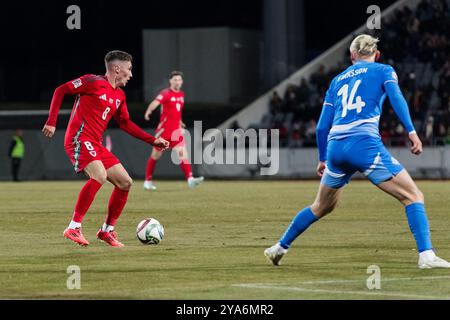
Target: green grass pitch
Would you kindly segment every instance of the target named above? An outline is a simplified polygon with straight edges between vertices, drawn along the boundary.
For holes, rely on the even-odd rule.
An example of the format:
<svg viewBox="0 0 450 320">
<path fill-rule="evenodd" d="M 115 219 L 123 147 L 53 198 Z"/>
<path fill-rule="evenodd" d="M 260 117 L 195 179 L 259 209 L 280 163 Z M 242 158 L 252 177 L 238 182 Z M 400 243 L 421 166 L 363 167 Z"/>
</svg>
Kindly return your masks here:
<svg viewBox="0 0 450 320">
<path fill-rule="evenodd" d="M 347 186 L 339 207 L 331 214 L 315 224 L 297 240 L 279 267 L 272 266 L 263 255 L 263 250 L 277 241 L 297 211 L 313 201 L 318 185 L 317 181 L 220 182 L 208 181 L 195 190 L 189 190 L 183 181 L 157 182 L 158 192 L 150 192 L 142 190 L 142 181 L 137 181 L 130 194 L 128 203 L 116 229 L 125 248 L 111 248 L 95 239 L 95 234 L 104 219 L 107 203 L 112 187 L 109 183 L 100 190 L 83 224 L 84 232 L 91 244 L 85 248 L 79 247 L 62 237 L 62 233 L 70 219 L 77 195 L 82 186 L 81 182 L 42 182 L 0 183 L 0 299 L 303 299 L 450 299 L 450 269 L 421 270 L 417 269 L 417 254 L 402 205 L 367 182 L 355 181 Z M 425 194 L 433 242 L 439 256 L 450 260 L 450 182 L 435 182 L 421 181 L 417 183 Z M 157 246 L 144 246 L 136 239 L 135 230 L 139 221 L 147 217 L 155 217 L 165 226 L 165 239 Z M 369 290 L 366 285 L 367 267 L 377 265 L 381 271 L 381 290 Z M 81 290 L 68 290 L 66 283 L 69 276 L 66 269 L 71 265 L 78 265 L 81 271 Z"/>
</svg>

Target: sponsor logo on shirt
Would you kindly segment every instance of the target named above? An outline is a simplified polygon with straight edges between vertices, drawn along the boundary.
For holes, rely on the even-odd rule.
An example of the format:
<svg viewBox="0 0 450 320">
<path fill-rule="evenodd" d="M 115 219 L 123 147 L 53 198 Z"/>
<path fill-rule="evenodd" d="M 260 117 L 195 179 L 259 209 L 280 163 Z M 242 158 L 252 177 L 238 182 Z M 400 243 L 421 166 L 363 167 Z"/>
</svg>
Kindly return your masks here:
<svg viewBox="0 0 450 320">
<path fill-rule="evenodd" d="M 78 79 L 77 79 L 73 81 L 72 80 L 72 84 L 73 84 L 75 89 L 81 86 L 82 84 L 82 82 L 80 78 Z"/>
<path fill-rule="evenodd" d="M 172 102 L 175 102 L 176 100 L 175 96 L 174 98 L 173 96 L 171 99 Z"/>
</svg>

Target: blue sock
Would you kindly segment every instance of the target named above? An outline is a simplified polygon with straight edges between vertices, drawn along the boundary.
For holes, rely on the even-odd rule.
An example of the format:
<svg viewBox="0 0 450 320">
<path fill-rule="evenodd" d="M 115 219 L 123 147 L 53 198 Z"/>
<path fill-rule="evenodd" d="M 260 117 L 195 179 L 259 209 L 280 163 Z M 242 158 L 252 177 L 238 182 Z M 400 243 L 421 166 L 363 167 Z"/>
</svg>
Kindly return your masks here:
<svg viewBox="0 0 450 320">
<path fill-rule="evenodd" d="M 427 217 L 425 210 L 424 204 L 416 202 L 409 205 L 405 207 L 407 217 L 411 232 L 412 232 L 416 241 L 417 247 L 419 252 L 432 249 L 433 247 L 431 242 L 429 225 Z"/>
<path fill-rule="evenodd" d="M 290 225 L 283 236 L 280 240 L 280 244 L 284 249 L 288 249 L 293 241 L 302 233 L 312 224 L 318 220 L 318 219 L 313 213 L 309 207 L 307 207 L 300 211 L 292 221 Z"/>
</svg>

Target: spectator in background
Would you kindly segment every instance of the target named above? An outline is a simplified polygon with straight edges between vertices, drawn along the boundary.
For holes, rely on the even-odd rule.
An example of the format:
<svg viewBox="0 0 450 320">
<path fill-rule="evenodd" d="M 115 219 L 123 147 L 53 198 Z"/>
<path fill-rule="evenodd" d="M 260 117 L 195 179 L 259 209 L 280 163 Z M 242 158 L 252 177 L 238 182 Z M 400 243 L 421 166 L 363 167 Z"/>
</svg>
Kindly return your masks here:
<svg viewBox="0 0 450 320">
<path fill-rule="evenodd" d="M 311 90 L 305 78 L 302 78 L 300 85 L 297 89 L 297 94 L 298 100 L 300 103 L 304 103 L 308 99 Z"/>
<path fill-rule="evenodd" d="M 283 102 L 277 91 L 273 91 L 272 97 L 271 97 L 269 106 L 271 114 L 274 115 L 282 111 Z"/>
<path fill-rule="evenodd" d="M 434 118 L 433 116 L 429 116 L 427 119 L 425 126 L 425 142 L 429 145 L 431 145 L 433 141 L 433 136 L 434 122 Z"/>
<path fill-rule="evenodd" d="M 442 146 L 445 145 L 445 139 L 447 135 L 447 130 L 443 122 L 440 121 L 437 125 L 437 129 L 434 131 L 436 132 L 435 137 L 436 141 L 436 145 Z"/>
<path fill-rule="evenodd" d="M 15 134 L 13 135 L 9 150 L 9 156 L 11 159 L 11 164 L 13 181 L 14 181 L 18 182 L 19 180 L 18 176 L 21 163 L 22 160 L 25 154 L 25 147 L 23 138 L 23 134 L 21 129 L 16 129 Z"/>
<path fill-rule="evenodd" d="M 297 102 L 296 86 L 294 85 L 289 85 L 287 89 L 286 90 L 284 98 L 285 107 L 284 110 L 285 113 L 293 112 L 296 106 Z"/>
<path fill-rule="evenodd" d="M 304 146 L 309 146 L 309 147 L 317 145 L 316 144 L 316 121 L 313 119 L 311 119 L 307 124 L 307 126 L 305 132 L 305 141 Z"/>
<path fill-rule="evenodd" d="M 303 145 L 301 129 L 302 129 L 301 122 L 297 121 L 295 121 L 292 126 L 292 133 L 291 140 L 289 146 L 290 147 L 295 148 L 302 147 Z"/>
<path fill-rule="evenodd" d="M 388 123 L 387 121 L 383 120 L 380 125 L 380 135 L 383 143 L 387 145 L 389 145 L 390 140 L 391 136 L 389 128 Z"/>
</svg>

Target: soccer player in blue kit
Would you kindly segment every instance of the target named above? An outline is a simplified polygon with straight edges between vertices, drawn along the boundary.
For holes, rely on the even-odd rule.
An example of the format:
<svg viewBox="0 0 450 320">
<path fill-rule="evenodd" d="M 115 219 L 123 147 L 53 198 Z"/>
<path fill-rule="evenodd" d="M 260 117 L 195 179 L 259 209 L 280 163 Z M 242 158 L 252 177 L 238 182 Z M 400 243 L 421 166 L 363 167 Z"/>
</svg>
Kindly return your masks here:
<svg viewBox="0 0 450 320">
<path fill-rule="evenodd" d="M 429 225 L 424 205 L 424 196 L 405 169 L 388 151 L 382 143 L 379 133 L 379 122 L 383 103 L 387 95 L 397 115 L 409 134 L 412 154 L 419 155 L 422 151 L 422 144 L 415 130 L 410 117 L 408 106 L 400 90 L 396 73 L 390 65 L 377 63 L 380 53 L 377 49 L 378 39 L 364 34 L 356 37 L 351 43 L 350 50 L 353 65 L 333 79 L 326 94 L 321 115 L 317 128 L 317 138 L 319 157 L 317 172 L 322 178 L 316 199 L 312 205 L 301 210 L 294 218 L 279 242 L 264 251 L 265 256 L 275 265 L 279 265 L 280 260 L 287 252 L 293 241 L 312 224 L 329 213 L 336 207 L 344 186 L 348 183 L 356 171 L 363 173 L 374 185 L 397 199 L 404 205 L 409 226 L 416 242 L 419 254 L 418 267 L 422 269 L 437 268 L 450 268 L 450 263 L 436 256 L 431 243 Z"/>
</svg>

